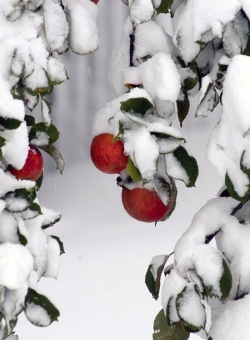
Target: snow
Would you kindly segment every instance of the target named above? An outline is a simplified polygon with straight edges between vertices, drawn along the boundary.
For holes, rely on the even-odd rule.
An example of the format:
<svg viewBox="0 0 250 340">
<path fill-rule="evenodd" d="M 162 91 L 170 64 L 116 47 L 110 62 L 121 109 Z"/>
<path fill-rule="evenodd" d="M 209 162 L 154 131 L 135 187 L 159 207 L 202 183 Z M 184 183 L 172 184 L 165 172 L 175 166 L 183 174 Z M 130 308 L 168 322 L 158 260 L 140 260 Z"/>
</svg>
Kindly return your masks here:
<svg viewBox="0 0 250 340">
<path fill-rule="evenodd" d="M 50 326 L 51 320 L 47 312 L 44 308 L 39 305 L 37 305 L 32 302 L 30 303 L 28 303 L 25 309 L 25 314 L 28 320 L 34 324 L 39 326 L 42 327 Z"/>
<path fill-rule="evenodd" d="M 24 283 L 29 275 L 33 267 L 33 261 L 32 257 L 30 253 L 24 246 L 17 244 L 12 244 L 8 242 L 0 245 L 0 284 L 5 287 L 9 289 L 14 290 L 21 288 Z"/>
<path fill-rule="evenodd" d="M 134 0 L 132 1 L 130 0 L 130 6 L 129 4 L 130 13 L 130 17 L 133 24 L 136 25 L 150 20 L 154 13 L 154 10 L 153 5 L 151 0 Z"/>
<path fill-rule="evenodd" d="M 225 78 L 223 94 L 223 112 L 220 120 L 211 135 L 208 147 L 208 157 L 210 161 L 217 169 L 223 179 L 227 173 L 231 180 L 238 195 L 242 197 L 247 193 L 249 181 L 248 177 L 240 168 L 241 162 L 247 169 L 250 163 L 249 148 L 249 142 L 248 131 L 250 127 L 250 98 L 248 93 L 250 74 L 250 62 L 248 57 L 240 55 L 234 57 L 229 65 L 227 74 Z"/>
</svg>

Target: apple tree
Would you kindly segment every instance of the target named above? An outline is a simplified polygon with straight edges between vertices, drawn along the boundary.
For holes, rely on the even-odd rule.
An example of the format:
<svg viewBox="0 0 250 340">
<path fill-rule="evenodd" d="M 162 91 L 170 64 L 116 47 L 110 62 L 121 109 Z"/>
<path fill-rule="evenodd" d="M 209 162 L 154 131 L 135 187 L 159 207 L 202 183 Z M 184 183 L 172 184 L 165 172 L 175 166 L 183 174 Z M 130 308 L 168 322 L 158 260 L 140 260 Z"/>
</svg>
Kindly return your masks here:
<svg viewBox="0 0 250 340">
<path fill-rule="evenodd" d="M 207 158 L 217 169 L 223 183 L 216 198 L 211 198 L 195 215 L 191 224 L 177 242 L 173 254 L 155 256 L 152 260 L 146 273 L 146 284 L 154 299 L 161 297 L 162 308 L 154 322 L 153 340 L 188 339 L 191 333 L 195 332 L 203 338 L 211 340 L 249 339 L 250 275 L 249 255 L 250 243 L 250 221 L 249 207 L 250 189 L 250 38 L 250 4 L 248 0 L 225 1 L 221 0 L 122 0 L 127 6 L 128 16 L 122 32 L 120 42 L 113 51 L 110 62 L 109 80 L 116 97 L 96 114 L 93 129 L 94 138 L 108 134 L 114 146 L 118 141 L 123 143 L 122 156 L 127 156 L 127 163 L 119 172 L 117 183 L 122 187 L 124 207 L 132 217 L 145 222 L 160 222 L 169 218 L 179 199 L 175 184 L 178 180 L 184 182 L 187 188 L 194 186 L 199 173 L 197 161 L 186 147 L 187 140 L 181 130 L 187 116 L 206 117 L 217 107 L 220 111 L 220 118 L 210 135 L 207 150 Z M 95 153 L 99 163 L 106 164 L 120 158 L 101 142 Z M 172 36 L 168 34 L 156 19 L 160 13 L 173 28 Z M 161 205 L 169 208 L 152 218 L 155 212 Z M 195 113 L 190 108 L 190 101 L 197 102 Z M 147 194 L 152 195 L 148 202 Z M 155 203 L 155 209 L 149 211 Z M 145 219 L 145 211 L 149 213 Z M 173 250 L 166 250 L 167 254 Z"/>
<path fill-rule="evenodd" d="M 59 317 L 59 311 L 49 299 L 39 291 L 39 281 L 42 277 L 57 278 L 59 267 L 60 255 L 64 253 L 63 244 L 59 238 L 50 233 L 50 228 L 61 219 L 61 214 L 41 205 L 38 198 L 38 192 L 43 182 L 43 152 L 47 152 L 55 161 L 58 169 L 62 173 L 65 163 L 59 151 L 54 144 L 60 135 L 51 118 L 51 104 L 47 97 L 53 90 L 54 86 L 63 83 L 68 77 L 65 68 L 58 56 L 70 49 L 75 53 L 82 55 L 92 53 L 98 48 L 97 15 L 97 1 L 79 0 L 0 0 L 0 155 L 0 339 L 18 340 L 14 330 L 19 315 L 22 311 L 32 324 L 43 327 L 48 326 Z M 40 102 L 42 115 L 34 114 L 33 110 Z"/>
</svg>

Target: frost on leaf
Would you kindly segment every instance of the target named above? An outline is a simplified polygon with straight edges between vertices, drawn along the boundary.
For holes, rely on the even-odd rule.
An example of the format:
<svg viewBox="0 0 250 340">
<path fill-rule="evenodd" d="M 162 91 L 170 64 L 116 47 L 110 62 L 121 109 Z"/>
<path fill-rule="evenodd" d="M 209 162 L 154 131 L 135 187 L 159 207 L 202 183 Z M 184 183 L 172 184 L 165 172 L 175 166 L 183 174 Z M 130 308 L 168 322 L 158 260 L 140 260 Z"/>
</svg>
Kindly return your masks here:
<svg viewBox="0 0 250 340">
<path fill-rule="evenodd" d="M 198 107 L 197 108 L 196 117 L 201 116 L 206 117 L 208 113 L 208 111 L 212 112 L 219 103 L 219 97 L 214 85 L 211 81 L 211 80 L 210 76 L 207 76 L 203 78 L 201 91 L 201 95 Z"/>
</svg>

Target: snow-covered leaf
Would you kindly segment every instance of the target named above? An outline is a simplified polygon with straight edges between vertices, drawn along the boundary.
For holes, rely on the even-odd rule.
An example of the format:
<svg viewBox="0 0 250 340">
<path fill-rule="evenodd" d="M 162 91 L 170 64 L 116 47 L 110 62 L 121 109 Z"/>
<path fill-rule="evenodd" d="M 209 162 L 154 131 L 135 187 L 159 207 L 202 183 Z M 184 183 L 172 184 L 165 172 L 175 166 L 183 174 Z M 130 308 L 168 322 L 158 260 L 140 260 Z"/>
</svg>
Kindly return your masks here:
<svg viewBox="0 0 250 340">
<path fill-rule="evenodd" d="M 29 137 L 31 144 L 41 147 L 47 146 L 46 145 L 55 143 L 59 137 L 59 133 L 55 125 L 51 124 L 48 126 L 47 126 L 43 122 L 36 124 L 31 128 L 29 135 Z"/>
<path fill-rule="evenodd" d="M 181 293 L 179 293 L 176 299 L 176 305 L 177 311 L 181 320 L 183 320 L 186 329 L 191 332 L 197 332 L 201 330 L 201 329 L 205 327 L 206 316 L 204 307 L 201 302 L 201 298 L 197 288 L 193 283 L 189 283 L 183 290 Z"/>
<path fill-rule="evenodd" d="M 185 143 L 185 139 L 183 138 L 178 138 L 169 134 L 160 132 L 161 133 L 153 132 L 151 133 L 157 138 L 157 142 L 159 146 L 159 152 L 162 154 L 166 154 L 174 152 L 179 146 Z"/>
<path fill-rule="evenodd" d="M 43 219 L 42 224 L 42 229 L 46 229 L 54 225 L 55 223 L 59 222 L 61 218 L 61 214 L 50 209 L 43 207 L 42 208 Z"/>
<path fill-rule="evenodd" d="M 187 151 L 184 147 L 180 146 L 171 154 L 167 155 L 165 155 L 165 158 L 166 170 L 169 175 L 175 179 L 181 180 L 185 183 L 187 187 L 190 187 L 195 186 L 195 183 L 197 179 L 199 171 L 198 166 L 196 159 L 192 156 L 189 155 Z"/>
<path fill-rule="evenodd" d="M 163 310 L 161 310 L 156 317 L 154 321 L 154 327 L 153 340 L 186 340 L 189 338 L 190 334 L 185 328 L 183 324 L 181 321 L 170 327 L 167 322 L 166 317 Z"/>
<path fill-rule="evenodd" d="M 60 239 L 59 237 L 52 235 L 50 236 L 57 241 L 59 245 L 60 249 L 60 255 L 64 254 L 65 252 L 63 243 Z"/>
<path fill-rule="evenodd" d="M 61 174 L 63 172 L 65 165 L 65 161 L 64 161 L 62 156 L 59 150 L 53 145 L 43 145 L 39 147 L 49 154 L 55 161 L 57 165 L 57 167 Z"/>
<path fill-rule="evenodd" d="M 201 279 L 206 293 L 209 297 L 216 297 L 222 300 L 226 299 L 228 296 L 232 287 L 232 275 L 225 259 L 223 255 L 216 249 L 206 244 L 203 244 L 195 247 L 193 257 L 194 261 L 195 269 L 198 275 Z"/>
<path fill-rule="evenodd" d="M 36 191 L 33 189 L 28 190 L 24 189 L 17 189 L 13 192 L 7 193 L 4 198 L 6 204 L 5 208 L 6 210 L 14 213 L 19 212 L 26 210 L 36 197 Z"/>
<path fill-rule="evenodd" d="M 156 190 L 159 197 L 163 203 L 163 204 L 167 206 L 171 198 L 171 187 L 170 183 L 167 182 L 164 178 L 158 177 L 154 177 L 154 181 Z"/>
<path fill-rule="evenodd" d="M 150 20 L 154 14 L 154 10 L 153 5 L 151 0 L 143 0 L 143 4 L 141 1 L 142 0 L 132 0 L 130 3 L 130 19 L 134 26 Z M 143 5 L 143 9 L 142 11 L 142 7 Z"/>
<path fill-rule="evenodd" d="M 150 264 L 146 273 L 145 280 L 146 285 L 150 293 L 152 294 L 153 298 L 157 300 L 159 296 L 160 286 L 160 281 L 163 271 L 165 265 L 169 257 L 168 255 L 160 255 L 153 257 L 153 258 Z"/>
<path fill-rule="evenodd" d="M 238 54 L 239 54 L 244 51 L 247 45 L 249 34 L 249 23 L 243 11 L 239 11 L 233 20 L 226 24 L 224 30 L 222 39 L 223 43 L 223 48 L 225 55 L 231 58 Z"/>
<path fill-rule="evenodd" d="M 167 214 L 164 217 L 161 221 L 164 221 L 168 219 L 171 215 L 175 209 L 176 207 L 177 194 L 178 194 L 177 188 L 175 182 L 173 178 L 169 176 L 170 183 L 171 187 L 171 198 L 170 196 L 171 202 L 171 207 Z"/>
<path fill-rule="evenodd" d="M 25 306 L 24 308 L 25 314 L 27 318 L 32 324 L 36 326 L 45 327 L 49 326 L 52 322 L 57 321 L 60 314 L 57 308 L 51 303 L 47 297 L 38 293 L 34 290 L 30 288 L 29 288 L 27 296 L 26 294 L 25 302 Z"/>
<path fill-rule="evenodd" d="M 173 3 L 173 0 L 161 0 L 160 6 L 156 8 L 157 15 L 160 14 L 164 13 L 168 13 L 170 10 Z"/>
<path fill-rule="evenodd" d="M 212 112 L 219 103 L 219 97 L 217 92 L 213 83 L 208 83 L 207 86 L 206 90 L 200 100 L 200 102 L 197 108 L 196 115 L 196 117 L 201 116 L 206 117 L 208 113 L 208 111 Z"/>
</svg>

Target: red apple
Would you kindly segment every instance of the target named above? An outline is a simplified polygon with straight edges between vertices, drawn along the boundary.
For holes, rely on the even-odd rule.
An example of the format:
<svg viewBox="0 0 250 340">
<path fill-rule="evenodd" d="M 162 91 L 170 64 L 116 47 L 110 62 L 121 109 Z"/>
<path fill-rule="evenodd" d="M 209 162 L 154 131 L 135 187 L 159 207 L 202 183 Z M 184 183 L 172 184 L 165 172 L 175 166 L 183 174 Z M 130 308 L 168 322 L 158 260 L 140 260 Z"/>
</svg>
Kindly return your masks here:
<svg viewBox="0 0 250 340">
<path fill-rule="evenodd" d="M 122 141 L 118 141 L 114 142 L 113 141 L 114 136 L 111 134 L 105 133 L 96 136 L 93 138 L 92 143 L 90 148 L 90 152 L 91 158 L 93 162 L 97 169 L 107 174 L 113 174 L 118 173 L 123 170 L 126 166 L 128 162 L 128 157 L 124 153 L 124 146 Z"/>
<path fill-rule="evenodd" d="M 98 4 L 99 0 L 90 0 L 96 4 Z"/>
<path fill-rule="evenodd" d="M 9 168 L 10 173 L 16 177 L 18 179 L 22 179 L 35 181 L 41 176 L 43 169 L 43 158 L 41 153 L 38 148 L 30 144 L 30 148 L 24 165 L 22 169 L 19 170 L 14 168 L 11 165 Z"/>
<path fill-rule="evenodd" d="M 172 198 L 170 197 L 169 203 L 165 206 L 155 190 L 150 190 L 143 188 L 136 188 L 131 190 L 124 188 L 122 190 L 122 202 L 125 209 L 128 214 L 135 219 L 144 222 L 158 222 L 166 216 L 170 210 L 172 205 Z"/>
</svg>

